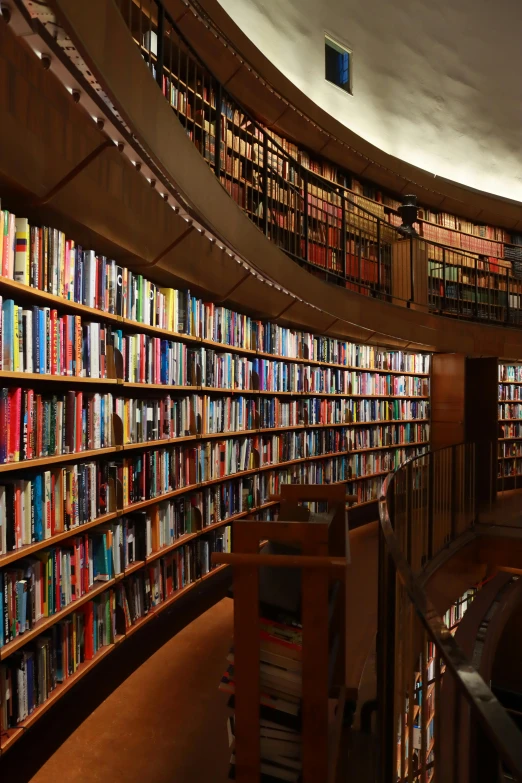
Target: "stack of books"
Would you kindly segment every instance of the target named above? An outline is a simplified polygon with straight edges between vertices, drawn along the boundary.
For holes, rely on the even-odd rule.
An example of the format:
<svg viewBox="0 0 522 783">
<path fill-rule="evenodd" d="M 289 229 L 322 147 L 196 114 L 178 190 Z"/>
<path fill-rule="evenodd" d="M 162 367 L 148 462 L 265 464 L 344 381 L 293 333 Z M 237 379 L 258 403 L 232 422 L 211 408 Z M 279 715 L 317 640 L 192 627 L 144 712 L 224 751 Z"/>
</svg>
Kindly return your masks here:
<svg viewBox="0 0 522 783">
<path fill-rule="evenodd" d="M 260 726 L 261 782 L 268 783 L 283 781 L 297 782 L 300 778 L 302 769 L 301 713 L 302 687 L 302 629 L 299 625 L 262 618 L 260 622 Z M 235 689 L 234 672 L 234 651 L 232 648 L 227 658 L 229 665 L 220 683 L 220 690 L 230 694 L 229 707 L 234 708 Z M 229 778 L 235 778 L 235 721 L 232 715 L 228 720 L 229 743 L 231 752 Z"/>
</svg>

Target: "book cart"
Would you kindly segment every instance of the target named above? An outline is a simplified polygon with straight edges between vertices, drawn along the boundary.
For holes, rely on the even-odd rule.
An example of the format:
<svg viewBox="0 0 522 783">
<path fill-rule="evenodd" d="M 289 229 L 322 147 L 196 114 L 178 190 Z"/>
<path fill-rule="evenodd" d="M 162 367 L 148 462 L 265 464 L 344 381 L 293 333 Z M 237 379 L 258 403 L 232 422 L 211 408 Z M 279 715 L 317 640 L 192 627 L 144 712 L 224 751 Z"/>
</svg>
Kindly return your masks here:
<svg viewBox="0 0 522 783">
<path fill-rule="evenodd" d="M 301 584 L 302 668 L 301 734 L 302 742 L 302 783 L 332 783 L 335 779 L 345 700 L 345 606 L 344 581 L 349 559 L 346 504 L 355 501 L 340 485 L 284 485 L 281 490 L 281 507 L 278 521 L 245 520 L 233 522 L 233 553 L 213 553 L 213 564 L 231 564 L 233 573 L 235 680 L 235 777 L 238 783 L 253 783 L 260 780 L 260 670 L 259 587 L 260 569 L 264 567 L 299 569 Z M 297 546 L 301 554 L 264 554 L 259 545 L 266 541 Z M 327 512 L 315 514 L 299 503 L 327 503 Z"/>
</svg>

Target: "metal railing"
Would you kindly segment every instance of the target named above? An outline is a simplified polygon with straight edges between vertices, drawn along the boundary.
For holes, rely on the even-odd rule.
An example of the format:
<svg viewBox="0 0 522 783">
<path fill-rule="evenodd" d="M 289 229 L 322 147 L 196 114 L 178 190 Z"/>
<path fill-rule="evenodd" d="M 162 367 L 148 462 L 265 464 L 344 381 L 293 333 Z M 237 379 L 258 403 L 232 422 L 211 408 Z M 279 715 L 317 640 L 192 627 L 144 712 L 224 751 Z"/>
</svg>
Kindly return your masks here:
<svg viewBox="0 0 522 783">
<path fill-rule="evenodd" d="M 420 578 L 425 567 L 460 537 L 470 533 L 480 520 L 492 522 L 496 502 L 496 443 L 463 444 L 425 453 L 409 460 L 386 478 L 379 503 L 380 523 L 379 560 L 379 616 L 377 650 L 379 729 L 381 740 L 380 782 L 401 781 L 412 783 L 460 783 L 467 780 L 501 781 L 508 772 L 514 780 L 522 781 L 522 741 L 518 729 L 463 653 L 431 602 Z M 470 760 L 469 742 L 460 735 L 461 717 L 467 709 L 471 727 L 479 739 L 474 746 L 475 756 Z M 450 683 L 455 696 L 450 722 L 447 709 L 441 726 L 441 699 Z M 477 769 L 488 770 L 485 778 L 470 772 L 470 762 Z"/>
<path fill-rule="evenodd" d="M 224 188 L 260 230 L 294 260 L 315 275 L 359 293 L 406 306 L 413 304 L 428 311 L 465 319 L 512 325 L 522 324 L 522 279 L 501 262 L 417 237 L 411 241 L 412 252 L 407 260 L 396 264 L 396 256 L 404 255 L 399 246 L 406 236 L 401 231 L 399 214 L 392 209 L 347 192 L 345 188 L 314 172 L 297 160 L 297 147 L 283 140 L 283 145 L 245 109 L 217 79 L 177 26 L 160 0 L 115 0 L 143 58 L 180 123 Z M 422 259 L 421 266 L 413 260 L 419 255 Z"/>
</svg>

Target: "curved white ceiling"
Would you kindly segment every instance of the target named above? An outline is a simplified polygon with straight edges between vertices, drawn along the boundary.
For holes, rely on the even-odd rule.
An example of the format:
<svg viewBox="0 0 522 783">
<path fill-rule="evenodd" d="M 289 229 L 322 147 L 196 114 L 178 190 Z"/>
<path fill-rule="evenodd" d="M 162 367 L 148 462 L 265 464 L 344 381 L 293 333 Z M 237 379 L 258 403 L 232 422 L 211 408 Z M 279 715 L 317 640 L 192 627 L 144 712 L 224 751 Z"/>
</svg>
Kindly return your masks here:
<svg viewBox="0 0 522 783">
<path fill-rule="evenodd" d="M 522 202 L 522 47 L 519 36 L 522 29 L 522 0 L 375 0 L 218 0 L 224 9 L 257 47 L 294 84 L 349 129 L 386 152 L 435 174 L 487 192 Z M 349 95 L 324 80 L 324 36 L 325 31 L 353 50 L 353 95 Z"/>
</svg>

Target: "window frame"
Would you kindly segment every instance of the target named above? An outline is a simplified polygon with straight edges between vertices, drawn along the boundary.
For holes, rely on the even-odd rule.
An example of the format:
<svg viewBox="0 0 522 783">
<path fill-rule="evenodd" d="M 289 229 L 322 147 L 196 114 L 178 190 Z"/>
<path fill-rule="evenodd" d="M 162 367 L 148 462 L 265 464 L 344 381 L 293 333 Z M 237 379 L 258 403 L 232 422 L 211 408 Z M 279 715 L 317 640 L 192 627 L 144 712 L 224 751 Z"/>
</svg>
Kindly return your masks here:
<svg viewBox="0 0 522 783">
<path fill-rule="evenodd" d="M 330 85 L 346 95 L 353 96 L 353 49 L 326 30 L 324 30 L 323 39 L 324 48 L 325 50 L 328 43 L 334 45 L 331 48 L 339 50 L 338 54 L 346 53 L 348 56 L 348 77 L 347 88 L 327 78 L 326 71 L 326 50 L 324 53 L 325 67 L 324 80 Z"/>
</svg>

